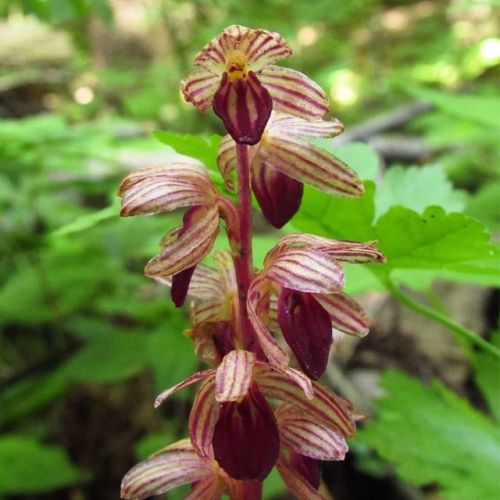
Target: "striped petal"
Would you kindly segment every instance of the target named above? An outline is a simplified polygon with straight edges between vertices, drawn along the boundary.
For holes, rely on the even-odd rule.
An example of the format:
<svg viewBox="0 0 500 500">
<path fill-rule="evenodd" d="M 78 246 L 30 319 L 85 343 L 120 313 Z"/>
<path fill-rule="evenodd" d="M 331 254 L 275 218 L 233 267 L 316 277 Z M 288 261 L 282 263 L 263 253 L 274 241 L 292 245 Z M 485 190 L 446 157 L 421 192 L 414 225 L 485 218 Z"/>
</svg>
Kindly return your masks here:
<svg viewBox="0 0 500 500">
<path fill-rule="evenodd" d="M 344 272 L 340 266 L 326 254 L 316 249 L 303 247 L 282 247 L 280 252 L 275 254 L 271 262 L 267 259 L 267 266 L 265 272 L 267 277 L 274 282 L 284 287 L 294 290 L 310 293 L 330 293 L 338 291 L 344 287 Z"/>
<path fill-rule="evenodd" d="M 230 135 L 226 135 L 221 141 L 219 147 L 217 159 L 217 163 L 220 171 L 224 179 L 225 186 L 231 191 L 234 192 L 236 188 L 233 173 L 236 169 L 237 165 L 237 158 L 236 145 Z"/>
<path fill-rule="evenodd" d="M 291 115 L 273 111 L 268 127 L 269 134 L 279 133 L 290 136 L 303 137 L 320 137 L 324 138 L 333 137 L 343 132 L 344 128 L 343 124 L 339 120 L 335 119 L 329 121 L 325 121 L 320 119 L 312 120 L 307 120 Z"/>
<path fill-rule="evenodd" d="M 179 451 L 177 452 L 164 453 L 152 457 L 140 463 L 131 469 L 122 480 L 121 489 L 121 498 L 137 500 L 162 494 L 176 487 L 199 480 L 213 474 L 213 469 L 210 463 L 202 459 L 193 451 Z"/>
<path fill-rule="evenodd" d="M 257 161 L 252 164 L 252 189 L 265 217 L 272 225 L 278 229 L 282 227 L 293 217 L 300 207 L 303 193 L 303 184 L 274 168 L 268 166 L 263 162 Z"/>
<path fill-rule="evenodd" d="M 191 315 L 192 322 L 194 326 L 207 322 L 226 321 L 230 319 L 230 310 L 228 311 L 221 300 L 217 298 L 218 299 L 206 299 L 197 303 L 192 306 Z"/>
<path fill-rule="evenodd" d="M 275 413 L 278 422 L 282 444 L 302 455 L 319 460 L 330 461 L 334 461 L 343 460 L 348 450 L 347 444 L 343 435 L 337 431 L 332 429 L 320 422 L 315 421 L 307 414 L 288 404 L 284 404 L 277 409 Z"/>
<path fill-rule="evenodd" d="M 245 397 L 252 381 L 253 369 L 255 362 L 255 355 L 251 352 L 243 350 L 235 350 L 226 355 L 216 371 L 215 382 L 216 386 L 215 393 L 215 397 L 216 401 L 221 402 L 237 401 Z"/>
<path fill-rule="evenodd" d="M 253 145 L 260 140 L 272 110 L 273 102 L 269 93 L 256 77 L 254 73 L 250 71 L 246 78 L 238 78 L 232 82 L 225 72 L 219 88 L 214 96 L 213 103 L 214 112 L 221 118 L 227 131 L 237 143 Z"/>
<path fill-rule="evenodd" d="M 256 365 L 258 377 L 260 378 L 265 377 L 267 373 L 275 371 L 285 376 L 291 382 L 302 390 L 307 399 L 311 399 L 314 397 L 314 393 L 311 381 L 309 378 L 300 371 L 289 367 L 282 368 L 258 361 L 257 361 Z"/>
<path fill-rule="evenodd" d="M 176 274 L 198 263 L 209 253 L 212 248 L 219 229 L 219 215 L 217 205 L 204 210 L 203 215 L 199 217 L 197 221 L 192 224 L 190 228 L 180 235 L 173 241 L 171 241 L 164 247 L 159 255 L 150 260 L 145 269 L 146 276 L 153 277 L 167 276 Z"/>
<path fill-rule="evenodd" d="M 310 484 L 302 475 L 297 473 L 295 467 L 287 460 L 280 458 L 277 463 L 277 468 L 284 482 L 291 493 L 298 499 L 317 500 L 329 500 Z"/>
<path fill-rule="evenodd" d="M 364 311 L 357 302 L 342 293 L 337 293 L 326 295 L 314 294 L 315 298 L 319 303 L 329 314 L 332 326 L 336 329 L 349 334 L 361 337 L 366 336 L 369 331 L 369 324 L 368 319 Z"/>
<path fill-rule="evenodd" d="M 225 489 L 225 483 L 218 474 L 214 473 L 215 474 L 210 474 L 195 483 L 189 492 L 184 498 L 184 500 L 220 500 Z"/>
<path fill-rule="evenodd" d="M 181 90 L 186 101 L 192 103 L 195 107 L 201 111 L 208 111 L 212 105 L 213 97 L 219 86 L 221 78 L 221 74 L 215 74 L 208 71 L 198 71 L 200 72 L 193 73 L 181 81 Z"/>
<path fill-rule="evenodd" d="M 328 98 L 325 92 L 313 81 L 305 75 L 297 71 L 287 68 L 271 65 L 264 68 L 258 75 L 260 81 L 267 89 L 271 95 L 273 101 L 274 109 L 280 111 L 309 120 L 321 118 L 328 110 Z"/>
<path fill-rule="evenodd" d="M 271 364 L 282 367 L 287 366 L 289 360 L 288 356 L 278 344 L 267 328 L 262 319 L 266 314 L 269 304 L 269 283 L 263 276 L 256 276 L 248 288 L 247 309 L 248 315 L 257 337 L 260 346 Z"/>
<path fill-rule="evenodd" d="M 204 47 L 197 56 L 195 60 L 196 65 L 211 72 L 220 74 L 225 68 L 230 54 L 235 51 L 241 52 L 245 57 L 247 63 L 251 70 L 257 71 L 265 66 L 283 58 L 287 57 L 291 54 L 291 50 L 283 38 L 277 33 L 271 32 L 261 29 L 252 29 L 239 25 L 231 25 L 224 30 L 224 32 L 215 38 Z"/>
<path fill-rule="evenodd" d="M 192 278 L 188 292 L 191 297 L 201 299 L 205 299 L 218 296 L 223 285 L 222 279 L 218 270 L 202 264 L 198 264 Z"/>
<path fill-rule="evenodd" d="M 215 375 L 215 370 L 205 370 L 194 374 L 186 379 L 164 391 L 155 399 L 155 408 L 157 408 L 171 395 L 179 390 L 183 389 L 195 383 Z"/>
<path fill-rule="evenodd" d="M 118 194 L 122 198 L 121 211 L 121 216 L 128 216 L 142 214 L 150 214 L 169 211 L 181 207 L 196 205 L 213 205 L 217 193 L 206 172 L 205 168 L 199 165 L 176 163 L 166 166 L 147 168 L 136 171 L 126 177 L 121 183 Z"/>
<path fill-rule="evenodd" d="M 283 237 L 266 256 L 264 263 L 266 265 L 273 260 L 274 256 L 280 253 L 282 249 L 289 246 L 314 248 L 322 252 L 339 261 L 343 261 L 351 263 L 384 263 L 385 259 L 381 252 L 376 247 L 376 242 L 374 241 L 363 243 L 352 241 L 343 241 L 333 240 L 312 234 L 302 233 L 292 233 Z"/>
<path fill-rule="evenodd" d="M 257 375 L 256 380 L 259 386 L 266 397 L 277 399 L 288 403 L 308 414 L 314 420 L 336 430 L 339 430 L 346 437 L 352 437 L 355 431 L 355 419 L 350 402 L 330 392 L 323 386 L 317 382 L 312 381 L 312 385 L 314 392 L 314 396 L 311 400 L 304 394 L 303 390 L 295 384 L 285 375 L 277 371 L 268 371 L 262 375 Z"/>
<path fill-rule="evenodd" d="M 262 142 L 259 152 L 259 158 L 268 165 L 297 180 L 310 185 L 319 190 L 332 195 L 351 197 L 361 195 L 364 190 L 364 185 L 355 172 L 343 162 L 329 153 L 299 137 L 293 137 L 280 132 L 280 134 L 269 134 L 266 140 Z"/>
<path fill-rule="evenodd" d="M 203 382 L 198 391 L 191 410 L 189 420 L 189 432 L 193 447 L 199 455 L 208 459 L 213 459 L 214 456 L 212 444 L 214 429 L 219 413 L 219 406 L 215 400 L 215 381 L 212 376 Z"/>
</svg>

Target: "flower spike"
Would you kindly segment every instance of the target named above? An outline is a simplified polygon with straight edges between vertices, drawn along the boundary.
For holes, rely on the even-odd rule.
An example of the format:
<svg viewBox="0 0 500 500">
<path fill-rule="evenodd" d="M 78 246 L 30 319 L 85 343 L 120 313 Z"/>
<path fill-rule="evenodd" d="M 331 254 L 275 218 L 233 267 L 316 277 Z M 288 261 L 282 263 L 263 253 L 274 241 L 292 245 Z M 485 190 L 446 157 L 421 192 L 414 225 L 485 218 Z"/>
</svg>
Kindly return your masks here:
<svg viewBox="0 0 500 500">
<path fill-rule="evenodd" d="M 336 330 L 361 337 L 368 333 L 368 320 L 362 308 L 343 292 L 345 276 L 341 263 L 380 263 L 385 261 L 374 242 L 337 241 L 309 234 L 286 234 L 265 256 L 262 270 L 255 270 L 252 255 L 252 190 L 265 218 L 277 229 L 285 225 L 300 208 L 305 183 L 327 194 L 350 197 L 362 195 L 364 187 L 357 175 L 340 159 L 316 146 L 310 139 L 333 137 L 344 130 L 339 120 L 321 120 L 328 107 L 327 95 L 314 81 L 294 70 L 273 65 L 292 51 L 281 35 L 265 30 L 231 25 L 203 48 L 194 61 L 198 70 L 180 82 L 183 96 L 203 112 L 212 108 L 229 133 L 221 141 L 216 161 L 228 190 L 238 191 L 238 202 L 223 196 L 211 182 L 203 165 L 180 162 L 139 170 L 128 175 L 120 185 L 121 216 L 146 215 L 184 209 L 182 224 L 168 231 L 160 241 L 161 251 L 147 263 L 145 274 L 170 288 L 172 301 L 180 308 L 189 297 L 190 325 L 183 333 L 192 339 L 195 353 L 208 367 L 162 392 L 155 400 L 156 408 L 175 392 L 193 385 L 198 385 L 188 420 L 189 438 L 165 447 L 130 470 L 123 479 L 121 498 L 139 500 L 162 494 L 179 485 L 192 483 L 186 499 L 219 500 L 227 495 L 232 500 L 262 500 L 262 482 L 275 466 L 291 493 L 298 498 L 326 500 L 321 483 L 322 461 L 343 460 L 347 451 L 346 439 L 353 436 L 358 418 L 350 402 L 338 396 L 317 382 L 327 368 L 331 346 L 341 339 Z M 200 262 L 210 255 L 223 220 L 230 251 L 215 251 L 212 265 Z M 300 369 L 289 366 L 292 357 L 297 363 Z"/>
</svg>

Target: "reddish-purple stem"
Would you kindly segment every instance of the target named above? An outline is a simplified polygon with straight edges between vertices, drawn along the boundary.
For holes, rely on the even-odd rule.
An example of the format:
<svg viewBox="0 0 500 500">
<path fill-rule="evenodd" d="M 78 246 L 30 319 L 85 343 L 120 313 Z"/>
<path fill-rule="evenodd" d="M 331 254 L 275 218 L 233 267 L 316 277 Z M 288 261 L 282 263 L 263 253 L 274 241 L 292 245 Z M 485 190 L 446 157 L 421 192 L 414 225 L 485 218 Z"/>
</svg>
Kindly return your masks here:
<svg viewBox="0 0 500 500">
<path fill-rule="evenodd" d="M 234 258 L 240 305 L 243 347 L 250 350 L 254 344 L 254 336 L 252 328 L 248 318 L 246 303 L 249 285 L 252 278 L 253 269 L 252 252 L 252 224 L 251 201 L 251 188 L 250 167 L 248 155 L 248 146 L 243 144 L 236 144 L 237 152 L 238 196 L 239 232 L 239 245 L 238 254 Z"/>
</svg>

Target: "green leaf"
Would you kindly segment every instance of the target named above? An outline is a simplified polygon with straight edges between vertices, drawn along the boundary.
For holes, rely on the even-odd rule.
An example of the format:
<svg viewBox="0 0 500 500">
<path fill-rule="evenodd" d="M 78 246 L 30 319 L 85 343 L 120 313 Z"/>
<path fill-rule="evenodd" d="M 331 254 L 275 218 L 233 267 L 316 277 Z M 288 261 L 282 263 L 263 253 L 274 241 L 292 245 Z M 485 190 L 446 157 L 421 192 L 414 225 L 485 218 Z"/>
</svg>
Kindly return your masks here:
<svg viewBox="0 0 500 500">
<path fill-rule="evenodd" d="M 70 223 L 52 232 L 49 236 L 58 237 L 81 232 L 93 227 L 102 222 L 110 219 L 119 217 L 120 209 L 119 211 L 120 203 L 119 198 L 116 198 L 115 202 L 110 206 L 98 211 L 79 217 Z"/>
<path fill-rule="evenodd" d="M 157 131 L 153 134 L 159 141 L 173 148 L 178 153 L 194 158 L 198 160 L 214 172 L 219 172 L 216 161 L 219 144 L 222 138 L 221 136 L 215 135 L 208 137 L 190 134 L 178 134 L 166 131 Z"/>
<path fill-rule="evenodd" d="M 17 435 L 9 435 L 0 438 L 0 494 L 23 494 L 44 492 L 71 485 L 81 481 L 85 478 L 85 474 L 71 463 L 63 450 L 57 447 L 42 444 L 35 440 L 25 436 Z"/>
<path fill-rule="evenodd" d="M 342 146 L 336 146 L 331 139 L 314 139 L 312 142 L 336 156 L 356 171 L 359 176 L 362 180 L 375 180 L 379 171 L 380 159 L 376 151 L 370 146 L 364 143 L 355 142 Z"/>
<path fill-rule="evenodd" d="M 483 225 L 474 219 L 459 213 L 446 214 L 441 207 L 428 207 L 421 216 L 408 208 L 394 207 L 379 219 L 375 227 L 375 233 L 381 249 L 388 261 L 387 266 L 391 268 L 435 268 L 468 272 L 487 273 L 494 271 L 500 272 L 498 264 L 498 251 L 495 246 L 490 243 L 489 233 Z"/>
<path fill-rule="evenodd" d="M 411 93 L 420 98 L 429 100 L 443 112 L 460 119 L 464 119 L 472 121 L 487 127 L 500 128 L 500 122 L 498 118 L 500 115 L 500 98 L 465 94 L 457 95 L 426 89 L 410 89 Z"/>
<path fill-rule="evenodd" d="M 345 198 L 333 197 L 317 191 L 305 185 L 301 208 L 293 220 L 293 226 L 301 231 L 313 233 L 339 239 L 349 239 L 361 241 L 366 241 L 374 239 L 372 223 L 375 211 L 374 199 L 375 187 L 374 182 L 366 181 L 364 195 L 358 198 Z"/>
<path fill-rule="evenodd" d="M 474 363 L 475 373 L 474 377 L 475 381 L 481 390 L 487 402 L 490 409 L 498 421 L 500 421 L 500 365 L 497 358 L 485 351 L 479 351 L 474 358 Z M 500 348 L 500 331 L 493 332 L 491 343 Z"/>
<path fill-rule="evenodd" d="M 394 166 L 387 170 L 381 184 L 378 188 L 375 196 L 376 212 L 376 219 L 386 212 L 393 206 L 398 205 L 410 208 L 420 213 L 427 207 L 433 205 L 438 205 L 447 211 L 462 211 L 465 204 L 465 193 L 454 190 L 452 185 L 441 166 L 433 165 L 434 166 L 405 168 L 398 166 Z"/>
<path fill-rule="evenodd" d="M 476 218 L 485 224 L 492 231 L 500 231 L 500 207 L 499 203 L 500 197 L 500 181 L 496 181 L 485 185 L 472 197 L 470 199 L 465 211 L 469 215 Z"/>
<path fill-rule="evenodd" d="M 498 471 L 500 467 L 500 431 L 493 423 L 437 381 L 426 387 L 417 380 L 395 371 L 389 371 L 383 374 L 381 382 L 387 396 L 380 402 L 376 419 L 358 432 L 357 440 L 372 447 L 386 460 L 393 464 L 398 474 L 411 483 L 418 486 L 439 483 L 442 498 L 460 500 L 470 498 L 498 498 L 499 492 Z"/>
<path fill-rule="evenodd" d="M 61 375 L 74 382 L 85 382 L 90 383 L 101 382 L 116 382 L 133 375 L 144 369 L 147 365 L 147 357 L 146 344 L 147 334 L 120 333 L 107 337 L 97 338 L 92 340 L 63 366 Z"/>
</svg>

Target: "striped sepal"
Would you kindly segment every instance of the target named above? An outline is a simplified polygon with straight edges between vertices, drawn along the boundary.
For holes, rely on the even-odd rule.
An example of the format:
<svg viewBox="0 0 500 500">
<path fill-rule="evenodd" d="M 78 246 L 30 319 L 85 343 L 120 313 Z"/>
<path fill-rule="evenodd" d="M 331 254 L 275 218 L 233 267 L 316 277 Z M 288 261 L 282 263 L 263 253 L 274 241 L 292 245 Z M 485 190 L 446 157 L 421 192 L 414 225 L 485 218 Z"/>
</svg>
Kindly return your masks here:
<svg viewBox="0 0 500 500">
<path fill-rule="evenodd" d="M 214 254 L 213 258 L 216 263 L 224 285 L 224 290 L 232 292 L 237 292 L 238 287 L 234 265 L 233 259 L 229 251 L 219 251 Z"/>
<path fill-rule="evenodd" d="M 211 464 L 201 458 L 193 451 L 179 451 L 156 455 L 140 463 L 131 469 L 124 477 L 121 486 L 121 498 L 138 500 L 162 494 L 173 488 L 200 480 L 213 472 Z"/>
<path fill-rule="evenodd" d="M 195 383 L 215 375 L 215 370 L 203 370 L 205 371 L 198 372 L 192 375 L 186 379 L 164 391 L 159 395 L 157 397 L 154 404 L 155 408 L 159 407 L 170 395 Z"/>
<path fill-rule="evenodd" d="M 265 272 L 267 277 L 274 282 L 282 286 L 290 289 L 308 293 L 332 293 L 338 291 L 344 287 L 344 271 L 333 259 L 324 253 L 313 248 L 301 247 L 281 247 L 281 251 L 275 255 L 271 263 L 266 257 L 266 268 Z"/>
<path fill-rule="evenodd" d="M 179 273 L 179 272 L 200 262 L 211 250 L 216 238 L 219 227 L 219 217 L 218 208 L 216 206 L 206 209 L 204 215 L 194 222 L 183 234 L 163 247 L 162 252 L 157 256 L 150 260 L 145 269 L 146 276 L 153 277 L 167 276 Z"/>
<path fill-rule="evenodd" d="M 213 100 L 213 110 L 223 121 L 227 131 L 237 143 L 253 145 L 260 140 L 272 110 L 273 102 L 269 93 L 258 80 L 254 73 L 250 71 L 246 78 L 239 78 L 232 82 L 225 73 Z"/>
<path fill-rule="evenodd" d="M 263 67 L 278 60 L 289 56 L 292 52 L 285 40 L 277 33 L 271 32 L 261 29 L 252 29 L 239 25 L 231 25 L 225 29 L 223 33 L 215 38 L 204 47 L 196 57 L 195 62 L 196 65 L 209 71 L 218 73 L 222 72 L 225 68 L 228 57 L 232 51 L 237 50 L 241 52 L 246 57 L 246 61 L 252 71 L 258 71 Z"/>
<path fill-rule="evenodd" d="M 273 100 L 274 109 L 280 111 L 309 120 L 321 118 L 328 110 L 328 98 L 325 92 L 315 82 L 305 75 L 297 71 L 287 68 L 271 65 L 264 68 L 258 75 L 259 79 L 269 92 Z"/>
<path fill-rule="evenodd" d="M 357 302 L 342 293 L 337 293 L 326 295 L 313 295 L 319 303 L 328 313 L 333 327 L 336 329 L 349 334 L 362 337 L 368 334 L 369 330 L 369 326 L 368 319 L 364 311 Z"/>
<path fill-rule="evenodd" d="M 219 147 L 217 159 L 217 163 L 220 171 L 224 179 L 224 183 L 228 189 L 233 192 L 236 190 L 236 185 L 234 179 L 233 173 L 236 169 L 237 165 L 237 161 L 236 144 L 230 135 L 226 135 L 221 141 Z"/>
<path fill-rule="evenodd" d="M 200 71 L 189 75 L 181 81 L 180 87 L 184 97 L 187 102 L 191 102 L 195 107 L 201 111 L 207 111 L 211 108 L 213 97 L 219 86 L 221 75 L 212 73 L 208 71 Z"/>
<path fill-rule="evenodd" d="M 198 165 L 177 163 L 172 165 L 141 169 L 127 176 L 122 182 L 119 189 L 118 195 L 122 197 L 121 216 L 128 216 L 142 214 L 150 214 L 169 211 L 181 207 L 196 205 L 208 205 L 213 204 L 216 196 L 216 191 L 210 180 L 204 167 Z"/>
<path fill-rule="evenodd" d="M 205 299 L 215 297 L 219 295 L 223 284 L 220 274 L 216 269 L 206 266 L 202 264 L 198 264 L 192 278 L 188 292 L 189 295 L 194 298 Z"/>
<path fill-rule="evenodd" d="M 249 319 L 254 329 L 261 348 L 264 352 L 270 363 L 281 368 L 287 366 L 289 360 L 288 356 L 278 344 L 264 323 L 262 318 L 266 316 L 269 305 L 269 283 L 263 276 L 256 276 L 251 283 L 248 291 L 247 308 Z"/>
<path fill-rule="evenodd" d="M 278 367 L 269 365 L 269 364 L 257 361 L 256 366 L 260 377 L 265 377 L 266 373 L 274 372 L 275 371 L 282 374 L 303 391 L 306 398 L 311 399 L 314 397 L 314 393 L 311 381 L 309 378 L 300 371 L 289 367 L 283 368 Z"/>
<path fill-rule="evenodd" d="M 322 494 L 309 483 L 293 466 L 289 461 L 282 457 L 277 461 L 277 467 L 278 471 L 289 491 L 293 494 L 295 498 L 313 500 L 328 500 L 328 498 Z"/>
<path fill-rule="evenodd" d="M 320 137 L 324 138 L 336 136 L 343 132 L 344 128 L 343 124 L 339 120 L 335 119 L 330 121 L 326 121 L 318 119 L 314 120 L 307 120 L 287 114 L 277 112 L 273 112 L 268 128 L 270 132 L 282 133 L 286 135 L 290 135 L 304 137 Z"/>
<path fill-rule="evenodd" d="M 222 298 L 206 299 L 192 305 L 191 314 L 191 319 L 194 327 L 195 326 L 205 322 L 228 321 L 231 317 L 231 308 L 229 303 L 227 308 L 221 299 Z"/>
<path fill-rule="evenodd" d="M 385 259 L 381 252 L 376 247 L 376 242 L 374 241 L 363 243 L 352 241 L 342 241 L 334 240 L 306 233 L 292 233 L 283 237 L 266 256 L 265 261 L 265 265 L 269 262 L 287 246 L 302 247 L 312 247 L 324 253 L 337 260 L 352 263 L 384 263 Z"/>
<path fill-rule="evenodd" d="M 311 418 L 324 424 L 331 428 L 341 431 L 345 437 L 351 437 L 355 431 L 355 418 L 352 411 L 352 406 L 350 402 L 331 393 L 318 383 L 312 380 L 312 385 L 314 392 L 314 398 L 308 399 L 301 388 L 297 387 L 287 376 L 277 371 L 269 371 L 262 375 L 259 374 L 256 378 L 257 383 L 266 397 L 278 399 L 288 403 L 309 414 Z"/>
<path fill-rule="evenodd" d="M 222 362 L 217 369 L 215 379 L 216 388 L 215 389 L 215 397 L 216 401 L 221 402 L 237 401 L 245 397 L 252 381 L 253 369 L 255 362 L 255 355 L 251 352 L 243 350 L 233 350 L 225 356 Z"/>
<path fill-rule="evenodd" d="M 348 450 L 347 444 L 343 435 L 320 422 L 315 421 L 307 414 L 288 404 L 283 404 L 276 410 L 275 415 L 277 419 L 280 431 L 280 436 L 282 444 L 302 455 L 319 460 L 332 461 L 343 460 Z"/>
<path fill-rule="evenodd" d="M 215 381 L 213 376 L 202 384 L 199 389 L 194 400 L 189 419 L 189 432 L 193 448 L 197 451 L 199 455 L 209 459 L 214 459 L 212 444 L 214 429 L 219 413 L 219 406 L 215 400 Z"/>
<path fill-rule="evenodd" d="M 219 475 L 214 473 L 195 483 L 191 489 L 184 498 L 184 500 L 198 500 L 202 499 L 209 500 L 219 500 L 222 496 L 226 487 L 225 483 Z"/>
<path fill-rule="evenodd" d="M 361 195 L 364 190 L 364 185 L 355 172 L 343 162 L 329 153 L 299 137 L 294 137 L 281 133 L 277 134 L 273 133 L 260 145 L 259 158 L 268 165 L 299 181 L 310 185 L 319 190 L 332 195 L 351 197 Z"/>
<path fill-rule="evenodd" d="M 303 184 L 289 176 L 274 168 L 270 167 L 263 162 L 259 161 L 253 162 L 252 181 L 252 189 L 265 217 L 272 225 L 278 229 L 282 227 L 293 217 L 300 207 L 303 193 Z"/>
</svg>

